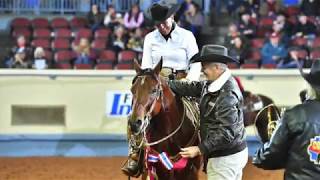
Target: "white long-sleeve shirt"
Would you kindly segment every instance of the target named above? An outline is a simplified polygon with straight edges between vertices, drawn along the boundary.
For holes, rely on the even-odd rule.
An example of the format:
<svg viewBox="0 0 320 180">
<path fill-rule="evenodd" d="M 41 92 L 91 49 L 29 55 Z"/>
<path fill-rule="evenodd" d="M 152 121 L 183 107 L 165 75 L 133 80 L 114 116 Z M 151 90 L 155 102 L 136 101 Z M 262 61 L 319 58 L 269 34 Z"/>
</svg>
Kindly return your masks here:
<svg viewBox="0 0 320 180">
<path fill-rule="evenodd" d="M 174 30 L 171 33 L 171 37 L 167 40 L 163 37 L 157 29 L 147 34 L 144 41 L 143 53 L 142 64 L 142 69 L 149 68 L 154 68 L 162 57 L 163 59 L 163 67 L 171 68 L 177 70 L 189 70 L 189 62 L 192 57 L 199 51 L 194 35 L 189 31 L 182 28 L 176 25 Z M 187 76 L 187 80 L 198 81 L 201 73 L 201 63 L 195 63 L 190 65 L 190 69 Z"/>
</svg>

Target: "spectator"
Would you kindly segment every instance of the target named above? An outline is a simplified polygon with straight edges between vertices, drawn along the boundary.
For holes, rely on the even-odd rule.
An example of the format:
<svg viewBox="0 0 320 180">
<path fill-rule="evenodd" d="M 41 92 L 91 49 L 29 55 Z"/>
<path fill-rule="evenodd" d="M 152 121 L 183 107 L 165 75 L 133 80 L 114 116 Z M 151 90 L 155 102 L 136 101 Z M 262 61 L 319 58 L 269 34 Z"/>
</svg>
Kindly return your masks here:
<svg viewBox="0 0 320 180">
<path fill-rule="evenodd" d="M 22 68 L 27 69 L 25 68 L 30 68 L 31 64 L 32 49 L 29 47 L 28 46 L 26 40 L 24 36 L 18 36 L 17 41 L 17 45 L 11 49 L 11 50 L 8 57 L 5 59 L 7 59 L 5 63 L 7 68 Z"/>
<path fill-rule="evenodd" d="M 142 32 L 141 28 L 136 28 L 133 35 L 132 36 L 129 40 L 127 45 L 128 49 L 130 49 L 136 52 L 141 53 L 143 49 L 143 41 Z"/>
<path fill-rule="evenodd" d="M 34 59 L 33 63 L 32 68 L 40 70 L 46 69 L 50 66 L 47 64 L 47 60 L 45 56 L 45 52 L 43 48 L 41 47 L 37 47 L 34 52 Z"/>
<path fill-rule="evenodd" d="M 288 21 L 285 15 L 281 14 L 277 15 L 275 22 L 279 25 L 284 33 L 289 37 L 291 37 L 293 33 L 292 30 L 294 26 L 293 24 Z"/>
<path fill-rule="evenodd" d="M 91 11 L 89 12 L 87 16 L 90 27 L 93 30 L 91 31 L 95 31 L 101 27 L 103 22 L 103 14 L 101 13 L 99 8 L 98 5 L 94 4 L 91 7 Z"/>
<path fill-rule="evenodd" d="M 141 27 L 144 21 L 144 16 L 142 12 L 140 10 L 139 6 L 136 4 L 135 4 L 131 7 L 130 11 L 125 14 L 124 19 L 124 26 L 129 29 L 131 30 L 137 28 Z"/>
<path fill-rule="evenodd" d="M 94 57 L 92 53 L 90 45 L 89 40 L 85 38 L 81 38 L 79 44 L 80 45 L 76 45 L 73 47 L 76 57 L 74 64 L 88 64 L 92 65 L 94 60 Z"/>
<path fill-rule="evenodd" d="M 197 39 L 198 39 L 201 32 L 201 29 L 204 23 L 204 18 L 200 10 L 200 9 L 199 5 L 193 2 L 189 5 L 188 11 L 187 9 L 185 16 L 186 18 L 186 24 L 185 28 L 189 30 L 193 33 L 196 38 Z"/>
<path fill-rule="evenodd" d="M 118 53 L 123 50 L 126 49 L 127 39 L 125 32 L 125 30 L 123 26 L 116 26 L 114 30 L 114 34 L 111 36 L 110 41 L 110 48 L 111 46 L 113 50 L 117 53 Z"/>
<path fill-rule="evenodd" d="M 241 19 L 238 26 L 239 27 L 239 31 L 245 36 L 249 39 L 251 39 L 255 37 L 256 27 L 252 21 L 251 22 L 251 17 L 249 12 L 245 12 L 245 13 L 241 15 Z"/>
<path fill-rule="evenodd" d="M 280 41 L 282 44 L 289 45 L 290 39 L 290 35 L 289 37 L 284 29 L 284 28 L 283 24 L 278 22 L 279 21 L 274 21 L 272 28 L 273 32 L 274 33 L 275 33 L 279 34 L 281 38 L 280 37 Z"/>
<path fill-rule="evenodd" d="M 320 15 L 320 0 L 303 0 L 300 6 L 300 8 L 301 12 L 305 14 L 307 16 L 316 16 Z"/>
<path fill-rule="evenodd" d="M 248 58 L 249 44 L 242 40 L 240 36 L 239 36 L 234 39 L 234 42 L 229 50 L 230 52 L 230 56 L 238 60 L 239 60 L 240 64 L 243 64 L 246 59 Z"/>
<path fill-rule="evenodd" d="M 294 33 L 295 34 L 294 37 L 303 37 L 307 39 L 312 41 L 316 36 L 317 28 L 313 23 L 309 22 L 306 15 L 302 14 L 298 16 L 299 23 L 295 26 Z"/>
<path fill-rule="evenodd" d="M 263 17 L 272 17 L 276 16 L 276 15 L 280 8 L 279 5 L 276 0 L 266 0 L 266 2 L 261 4 L 260 12 L 259 14 Z"/>
<path fill-rule="evenodd" d="M 240 33 L 238 30 L 238 27 L 234 24 L 230 24 L 228 29 L 228 33 L 225 37 L 224 40 L 224 44 L 227 48 L 231 48 L 232 47 L 234 43 L 234 39 L 242 35 Z M 243 41 L 246 38 L 242 36 L 243 37 L 241 37 Z"/>
<path fill-rule="evenodd" d="M 273 32 L 270 38 L 270 41 L 265 43 L 261 51 L 262 57 L 262 65 L 267 64 L 277 64 L 287 56 L 287 51 L 284 44 L 280 43 L 280 38 L 279 34 Z"/>
<path fill-rule="evenodd" d="M 260 5 L 260 0 L 243 0 L 241 4 L 243 7 L 244 5 L 244 7 L 246 11 L 250 11 L 251 12 L 251 16 L 255 18 L 257 18 L 257 14 L 259 13 Z"/>
<path fill-rule="evenodd" d="M 192 0 L 184 0 L 181 5 L 179 9 L 176 13 L 174 19 L 176 22 L 180 24 L 181 22 L 183 23 L 182 26 L 184 24 L 185 20 L 185 14 L 188 10 L 190 5 L 192 2 Z"/>
<path fill-rule="evenodd" d="M 104 25 L 107 27 L 111 28 L 113 30 L 115 26 L 119 26 L 119 25 L 123 24 L 123 19 L 121 13 L 117 13 L 113 5 L 109 5 L 107 9 L 107 12 L 104 18 Z"/>
</svg>

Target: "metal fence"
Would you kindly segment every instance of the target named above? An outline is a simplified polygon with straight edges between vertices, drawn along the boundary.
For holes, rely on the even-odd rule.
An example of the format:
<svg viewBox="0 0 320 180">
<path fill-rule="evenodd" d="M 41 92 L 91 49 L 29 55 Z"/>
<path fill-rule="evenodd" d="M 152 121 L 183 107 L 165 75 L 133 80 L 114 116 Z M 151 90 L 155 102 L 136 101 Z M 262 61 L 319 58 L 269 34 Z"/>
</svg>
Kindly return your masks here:
<svg viewBox="0 0 320 180">
<path fill-rule="evenodd" d="M 98 4 L 102 11 L 105 11 L 108 5 L 111 4 L 115 6 L 118 11 L 123 12 L 129 10 L 132 4 L 139 3 L 139 0 L 0 0 L 0 12 L 15 13 L 15 14 L 28 13 L 40 14 L 43 13 L 58 13 L 62 14 L 66 13 L 70 13 L 89 12 L 91 4 Z"/>
</svg>

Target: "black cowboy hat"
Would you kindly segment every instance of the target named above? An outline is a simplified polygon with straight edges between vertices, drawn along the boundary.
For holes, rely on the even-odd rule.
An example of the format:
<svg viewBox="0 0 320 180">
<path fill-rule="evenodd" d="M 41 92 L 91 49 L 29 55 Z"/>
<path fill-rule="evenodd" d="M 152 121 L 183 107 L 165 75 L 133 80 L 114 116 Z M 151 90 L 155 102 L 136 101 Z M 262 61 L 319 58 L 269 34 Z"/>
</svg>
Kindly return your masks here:
<svg viewBox="0 0 320 180">
<path fill-rule="evenodd" d="M 310 72 L 311 73 L 304 73 L 302 68 L 303 67 L 299 66 L 300 72 L 301 74 L 308 83 L 314 88 L 318 91 L 320 91 L 320 60 L 316 60 L 312 65 Z"/>
<path fill-rule="evenodd" d="M 232 63 L 239 63 L 239 61 L 233 58 L 228 55 L 228 50 L 226 47 L 218 45 L 204 45 L 201 50 L 202 51 L 198 53 L 192 57 L 190 61 L 191 63 L 202 62 L 208 62 L 225 63 L 223 64 Z"/>
<path fill-rule="evenodd" d="M 161 23 L 167 19 L 175 13 L 180 7 L 180 5 L 176 3 L 171 2 L 168 0 L 161 0 L 161 1 L 154 3 L 151 6 L 147 11 L 146 14 L 147 17 L 152 20 L 155 25 Z"/>
</svg>

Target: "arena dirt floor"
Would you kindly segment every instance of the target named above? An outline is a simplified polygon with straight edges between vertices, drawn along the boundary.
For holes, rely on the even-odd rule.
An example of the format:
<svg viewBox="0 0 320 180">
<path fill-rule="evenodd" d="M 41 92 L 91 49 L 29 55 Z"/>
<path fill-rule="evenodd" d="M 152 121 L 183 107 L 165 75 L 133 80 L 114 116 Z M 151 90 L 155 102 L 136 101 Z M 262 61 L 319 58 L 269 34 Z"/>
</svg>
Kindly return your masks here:
<svg viewBox="0 0 320 180">
<path fill-rule="evenodd" d="M 66 158 L 60 157 L 40 158 L 36 157 L 34 158 L 0 158 L 0 180 L 127 180 L 127 178 L 121 174 L 120 167 L 124 160 L 124 157 L 104 158 Z M 283 171 L 264 171 L 253 167 L 249 162 L 244 171 L 244 180 L 279 180 L 283 179 Z M 205 180 L 205 175 L 201 173 L 201 180 Z"/>
</svg>

